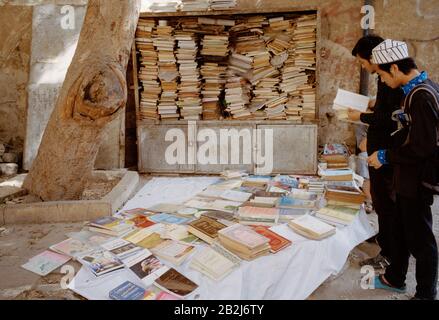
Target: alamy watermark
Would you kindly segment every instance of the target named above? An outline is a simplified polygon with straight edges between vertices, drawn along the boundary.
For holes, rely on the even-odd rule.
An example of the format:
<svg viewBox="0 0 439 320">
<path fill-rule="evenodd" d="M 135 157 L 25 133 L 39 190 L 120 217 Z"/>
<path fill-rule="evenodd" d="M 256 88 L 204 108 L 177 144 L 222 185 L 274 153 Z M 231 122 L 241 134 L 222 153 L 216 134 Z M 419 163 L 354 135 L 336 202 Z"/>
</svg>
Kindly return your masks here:
<svg viewBox="0 0 439 320">
<path fill-rule="evenodd" d="M 370 30 L 368 29 L 374 30 L 375 28 L 375 10 L 373 6 L 371 5 L 366 5 L 361 8 L 361 14 L 365 14 L 362 18 L 360 23 L 363 30 Z"/>
<path fill-rule="evenodd" d="M 74 30 L 75 28 L 75 8 L 71 5 L 65 5 L 61 7 L 61 11 L 60 12 L 62 16 L 61 19 L 60 24 L 62 29 L 65 30 Z"/>
<path fill-rule="evenodd" d="M 193 165 L 197 164 L 204 165 L 256 165 L 256 172 L 259 174 L 270 174 L 273 170 L 273 129 L 252 129 L 244 128 L 239 130 L 234 128 L 220 129 L 216 131 L 210 128 L 205 128 L 198 130 L 196 121 L 188 121 L 187 135 L 183 129 L 177 128 L 170 129 L 166 132 L 165 139 L 166 142 L 173 142 L 166 148 L 165 155 L 166 163 L 170 165 Z"/>
</svg>

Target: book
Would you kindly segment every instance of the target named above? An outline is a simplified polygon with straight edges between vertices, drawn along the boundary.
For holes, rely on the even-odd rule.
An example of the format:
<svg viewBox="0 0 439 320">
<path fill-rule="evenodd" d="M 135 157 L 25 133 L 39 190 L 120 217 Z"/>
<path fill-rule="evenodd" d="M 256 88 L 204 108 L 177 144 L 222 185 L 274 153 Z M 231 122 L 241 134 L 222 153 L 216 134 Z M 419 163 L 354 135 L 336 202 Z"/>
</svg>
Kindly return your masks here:
<svg viewBox="0 0 439 320">
<path fill-rule="evenodd" d="M 326 206 L 326 207 L 319 209 L 315 214 L 316 217 L 321 218 L 341 224 L 347 225 L 351 223 L 359 213 L 359 210 L 354 209 L 340 206 Z"/>
<path fill-rule="evenodd" d="M 218 234 L 221 238 L 226 238 L 241 244 L 249 249 L 253 249 L 266 244 L 270 241 L 268 239 L 262 236 L 255 232 L 249 227 L 238 224 L 235 224 L 231 226 L 226 228 L 219 231 Z"/>
<path fill-rule="evenodd" d="M 366 196 L 363 192 L 359 192 L 356 188 L 353 188 L 341 186 L 327 186 L 327 190 L 325 194 L 326 199 L 336 201 L 347 203 L 360 205 L 366 201 Z"/>
<path fill-rule="evenodd" d="M 314 240 L 321 240 L 330 236 L 336 233 L 336 228 L 328 224 L 323 222 L 316 218 L 310 215 L 306 215 L 289 221 L 288 226 L 297 233 L 307 238 Z"/>
<path fill-rule="evenodd" d="M 154 284 L 161 289 L 176 296 L 180 298 L 186 298 L 191 294 L 198 288 L 197 284 L 174 269 L 171 268 L 155 280 Z"/>
<path fill-rule="evenodd" d="M 109 217 L 104 217 L 96 219 L 96 220 L 89 223 L 89 230 L 106 234 L 114 236 L 120 236 L 134 229 L 134 224 L 133 222 L 117 218 L 112 216 L 107 216 Z"/>
<path fill-rule="evenodd" d="M 161 243 L 152 249 L 151 248 L 151 252 L 160 258 L 164 259 L 168 261 L 177 266 L 183 263 L 186 258 L 194 251 L 195 247 L 192 245 L 177 241 L 173 240 L 166 240 Z"/>
<path fill-rule="evenodd" d="M 20 267 L 37 274 L 41 276 L 45 276 L 49 274 L 53 271 L 60 267 L 71 259 L 69 256 L 64 255 L 50 251 L 45 251 L 35 256 L 30 259 L 24 264 Z"/>
<path fill-rule="evenodd" d="M 279 217 L 279 210 L 275 208 L 263 208 L 257 207 L 245 206 L 239 208 L 237 215 L 239 220 L 241 224 L 260 225 L 272 225 L 277 224 Z"/>
<path fill-rule="evenodd" d="M 108 251 L 119 259 L 122 260 L 134 254 L 143 249 L 128 241 L 123 239 L 117 238 L 101 245 L 102 248 Z"/>
<path fill-rule="evenodd" d="M 147 218 L 148 217 L 140 214 L 137 214 L 135 215 L 129 219 L 128 220 L 128 221 L 133 223 L 137 228 L 146 228 L 151 226 L 155 224 L 156 223 L 152 221 Z"/>
<path fill-rule="evenodd" d="M 339 120 L 350 121 L 348 117 L 348 109 L 351 108 L 364 113 L 366 112 L 370 101 L 369 97 L 358 94 L 341 89 L 338 89 L 337 95 L 334 101 L 333 109 L 334 109 L 336 113 Z M 361 123 L 361 121 L 356 121 L 356 123 Z"/>
<path fill-rule="evenodd" d="M 270 245 L 272 253 L 276 253 L 289 246 L 293 243 L 289 240 L 272 231 L 267 227 L 263 226 L 252 226 L 253 230 L 254 230 L 261 235 L 269 239 L 270 239 L 269 245 Z"/>
<path fill-rule="evenodd" d="M 109 292 L 109 297 L 113 300 L 142 300 L 144 299 L 146 294 L 146 290 L 143 288 L 129 281 L 126 281 L 126 282 L 113 289 Z"/>
<path fill-rule="evenodd" d="M 218 231 L 219 231 L 227 227 L 227 226 L 220 222 L 214 219 L 210 218 L 206 216 L 203 216 L 199 219 L 192 222 L 188 225 L 188 231 L 196 236 L 202 240 L 210 244 L 213 243 L 218 236 Z"/>
<path fill-rule="evenodd" d="M 277 205 L 278 208 L 285 208 L 306 209 L 311 209 L 316 207 L 316 201 L 314 200 L 308 200 L 296 199 L 292 197 L 286 196 L 279 199 Z"/>
<path fill-rule="evenodd" d="M 112 255 L 109 251 L 102 249 L 97 249 L 85 255 L 80 256 L 78 260 L 86 267 L 96 276 L 100 276 L 122 268 L 125 267 L 124 266 L 120 259 Z"/>
<path fill-rule="evenodd" d="M 50 246 L 49 249 L 57 253 L 74 258 L 89 251 L 93 250 L 94 247 L 89 244 L 86 243 L 76 239 L 70 238 L 68 239 L 63 241 L 57 244 Z"/>
<path fill-rule="evenodd" d="M 160 213 L 150 216 L 148 219 L 156 223 L 175 224 L 184 224 L 190 221 L 191 219 L 184 217 L 180 217 L 178 216 L 165 213 Z"/>
<path fill-rule="evenodd" d="M 210 247 L 205 247 L 195 255 L 191 262 L 189 266 L 194 269 L 204 274 L 215 281 L 219 281 L 224 278 L 232 272 L 239 264 L 239 260 L 232 260 L 228 259 L 226 255 L 221 254 L 221 252 Z M 224 247 L 223 250 L 227 250 Z M 229 253 L 228 257 L 229 255 L 233 253 Z"/>
<path fill-rule="evenodd" d="M 146 285 L 150 285 L 159 277 L 169 269 L 168 267 L 161 263 L 161 261 L 147 249 L 143 249 L 143 250 L 125 260 L 124 261 L 125 266 L 129 269 Z"/>
</svg>

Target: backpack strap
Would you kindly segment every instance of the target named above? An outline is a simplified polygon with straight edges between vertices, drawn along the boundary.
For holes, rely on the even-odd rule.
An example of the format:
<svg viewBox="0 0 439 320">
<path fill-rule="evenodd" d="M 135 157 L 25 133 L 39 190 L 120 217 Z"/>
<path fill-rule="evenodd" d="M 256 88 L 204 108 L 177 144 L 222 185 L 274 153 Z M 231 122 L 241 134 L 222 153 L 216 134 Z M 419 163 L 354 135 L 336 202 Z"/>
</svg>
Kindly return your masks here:
<svg viewBox="0 0 439 320">
<path fill-rule="evenodd" d="M 431 109 L 437 121 L 438 122 L 436 128 L 437 144 L 439 147 L 439 98 L 438 100 L 439 92 L 435 88 L 430 85 L 424 83 L 415 87 L 409 95 L 405 98 L 404 103 L 404 110 L 407 114 L 409 110 L 408 110 L 411 105 L 413 97 L 416 92 L 423 91 L 427 91 L 433 98 L 435 102 L 435 107 L 434 105 Z M 409 143 L 410 133 L 410 127 L 412 126 L 409 126 L 409 132 L 407 136 L 407 138 L 404 144 L 402 145 L 406 145 Z"/>
</svg>

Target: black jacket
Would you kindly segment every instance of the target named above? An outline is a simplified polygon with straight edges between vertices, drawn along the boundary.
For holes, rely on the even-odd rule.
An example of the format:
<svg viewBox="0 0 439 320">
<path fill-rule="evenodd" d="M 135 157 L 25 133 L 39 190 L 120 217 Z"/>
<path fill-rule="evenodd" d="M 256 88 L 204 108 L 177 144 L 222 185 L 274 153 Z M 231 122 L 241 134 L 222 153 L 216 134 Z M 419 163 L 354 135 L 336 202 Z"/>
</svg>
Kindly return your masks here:
<svg viewBox="0 0 439 320">
<path fill-rule="evenodd" d="M 392 139 L 391 134 L 397 130 L 397 123 L 391 119 L 392 113 L 396 110 L 400 109 L 401 102 L 403 98 L 403 92 L 401 88 L 393 89 L 385 85 L 378 77 L 378 86 L 376 102 L 373 113 L 363 113 L 359 119 L 364 123 L 369 124 L 367 136 L 367 151 L 370 156 L 376 151 L 390 148 L 392 145 Z"/>
<path fill-rule="evenodd" d="M 426 190 L 422 186 L 422 178 L 426 165 L 427 160 L 433 158 L 437 151 L 437 140 L 436 129 L 438 121 L 436 116 L 433 111 L 437 107 L 433 96 L 424 90 L 413 93 L 414 89 L 407 98 L 413 95 L 411 104 L 407 106 L 406 112 L 410 115 L 411 119 L 410 130 L 407 128 L 401 130 L 395 136 L 395 143 L 400 145 L 387 151 L 387 158 L 390 164 L 394 165 L 394 181 L 396 193 L 406 197 L 414 198 L 426 193 Z M 425 83 L 433 87 L 439 92 L 439 86 L 428 78 Z M 408 141 L 405 145 L 406 140 L 408 136 Z"/>
</svg>

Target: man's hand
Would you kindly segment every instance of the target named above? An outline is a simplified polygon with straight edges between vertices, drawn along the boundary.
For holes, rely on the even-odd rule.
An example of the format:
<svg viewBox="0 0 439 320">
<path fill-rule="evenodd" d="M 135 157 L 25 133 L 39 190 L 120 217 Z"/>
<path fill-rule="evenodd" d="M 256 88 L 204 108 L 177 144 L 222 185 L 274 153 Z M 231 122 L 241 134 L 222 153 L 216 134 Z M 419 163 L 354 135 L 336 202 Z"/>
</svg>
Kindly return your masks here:
<svg viewBox="0 0 439 320">
<path fill-rule="evenodd" d="M 348 111 L 348 119 L 352 121 L 360 121 L 361 112 L 360 111 L 349 108 Z"/>
<path fill-rule="evenodd" d="M 359 145 L 359 150 L 362 152 L 367 152 L 367 138 L 364 138 Z"/>
<path fill-rule="evenodd" d="M 379 169 L 382 165 L 378 158 L 378 153 L 377 151 L 372 154 L 372 155 L 368 157 L 368 164 L 376 169 Z"/>
</svg>

